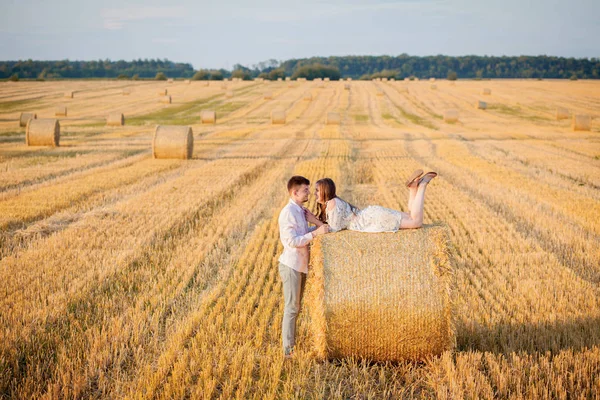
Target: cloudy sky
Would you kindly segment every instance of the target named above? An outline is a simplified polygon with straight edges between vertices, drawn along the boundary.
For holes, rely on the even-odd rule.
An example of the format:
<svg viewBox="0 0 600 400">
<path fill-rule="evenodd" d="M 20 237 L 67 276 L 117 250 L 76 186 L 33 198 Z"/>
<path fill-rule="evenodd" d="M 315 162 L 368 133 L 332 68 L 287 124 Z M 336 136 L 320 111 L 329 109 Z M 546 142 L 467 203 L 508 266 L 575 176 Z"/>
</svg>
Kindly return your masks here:
<svg viewBox="0 0 600 400">
<path fill-rule="evenodd" d="M 600 57 L 600 0 L 506 0 L 500 1 L 478 0 L 349 0 L 246 1 L 214 0 L 133 1 L 125 0 L 0 0 L 0 60 L 34 59 L 39 60 L 69 60 L 160 58 L 192 63 L 195 68 L 230 68 L 235 64 L 251 65 L 264 60 L 336 55 L 397 55 L 403 53 L 411 55 L 538 55 L 542 54 L 571 57 Z"/>
</svg>

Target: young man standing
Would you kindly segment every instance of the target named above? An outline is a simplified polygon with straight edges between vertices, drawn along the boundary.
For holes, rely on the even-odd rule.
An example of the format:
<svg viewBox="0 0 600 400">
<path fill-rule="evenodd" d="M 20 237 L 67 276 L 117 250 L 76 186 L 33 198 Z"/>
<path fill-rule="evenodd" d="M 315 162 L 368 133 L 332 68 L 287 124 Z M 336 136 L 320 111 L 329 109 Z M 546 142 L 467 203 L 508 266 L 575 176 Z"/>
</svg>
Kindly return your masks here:
<svg viewBox="0 0 600 400">
<path fill-rule="evenodd" d="M 318 227 L 308 227 L 304 211 L 303 204 L 308 202 L 310 181 L 303 176 L 293 176 L 288 182 L 287 188 L 290 195 L 290 200 L 280 213 L 279 220 L 280 239 L 285 249 L 279 259 L 279 270 L 283 285 L 283 291 L 285 303 L 282 327 L 282 334 L 284 354 L 286 358 L 292 357 L 295 343 L 296 320 L 299 312 L 308 270 L 309 252 L 308 244 L 317 236 L 329 232 L 328 224 L 322 224 Z"/>
</svg>

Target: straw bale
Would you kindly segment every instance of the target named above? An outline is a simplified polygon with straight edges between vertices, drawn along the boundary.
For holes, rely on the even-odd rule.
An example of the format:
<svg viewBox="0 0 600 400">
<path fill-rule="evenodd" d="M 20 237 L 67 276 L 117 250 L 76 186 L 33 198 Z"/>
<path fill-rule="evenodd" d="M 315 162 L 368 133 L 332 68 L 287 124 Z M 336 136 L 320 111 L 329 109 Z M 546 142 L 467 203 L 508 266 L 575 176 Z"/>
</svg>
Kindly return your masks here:
<svg viewBox="0 0 600 400">
<path fill-rule="evenodd" d="M 419 81 L 420 80 L 417 76 L 416 78 L 415 76 L 414 81 Z"/>
<path fill-rule="evenodd" d="M 273 97 L 273 96 L 272 92 L 265 92 L 263 98 L 263 99 L 267 100 L 271 100 Z"/>
<path fill-rule="evenodd" d="M 395 78 L 390 78 L 390 80 L 389 78 L 390 82 L 395 82 L 396 81 Z"/>
<path fill-rule="evenodd" d="M 110 112 L 107 118 L 107 125 L 110 126 L 123 126 L 125 123 L 125 119 L 123 113 L 117 112 Z"/>
<path fill-rule="evenodd" d="M 459 115 L 459 114 L 458 110 L 452 109 L 445 111 L 443 117 L 445 122 L 453 123 L 458 121 Z"/>
<path fill-rule="evenodd" d="M 286 116 L 285 111 L 271 111 L 271 123 L 274 124 L 285 124 L 286 122 Z"/>
<path fill-rule="evenodd" d="M 428 81 L 432 82 L 436 81 L 436 78 L 432 77 L 428 79 L 430 80 Z"/>
<path fill-rule="evenodd" d="M 478 109 L 486 110 L 487 108 L 487 103 L 479 100 L 475 103 L 475 107 Z"/>
<path fill-rule="evenodd" d="M 187 84 L 191 84 L 191 80 L 187 79 L 183 81 L 185 82 L 183 83 Z"/>
<path fill-rule="evenodd" d="M 341 118 L 340 113 L 336 112 L 328 112 L 326 118 L 326 124 L 329 125 L 339 125 L 341 122 Z"/>
<path fill-rule="evenodd" d="M 308 91 L 306 91 L 303 96 L 303 100 L 306 101 L 312 101 L 312 93 Z"/>
<path fill-rule="evenodd" d="M 437 85 L 435 84 L 431 84 L 430 87 L 431 90 L 437 90 Z"/>
<path fill-rule="evenodd" d="M 411 80 L 407 77 L 406 78 L 405 76 L 404 81 L 408 81 L 407 82 Z"/>
<path fill-rule="evenodd" d="M 316 85 L 317 88 L 325 88 L 325 83 L 322 81 L 318 81 Z"/>
<path fill-rule="evenodd" d="M 155 130 L 152 143 L 152 148 L 153 158 L 164 158 L 191 159 L 193 152 L 193 132 L 191 127 L 187 126 L 176 126 L 158 125 Z"/>
<path fill-rule="evenodd" d="M 169 78 L 167 81 L 167 83 L 174 83 L 174 79 L 173 78 Z"/>
<path fill-rule="evenodd" d="M 64 93 L 64 97 L 67 98 L 73 98 L 74 96 L 74 92 L 72 91 L 67 91 Z"/>
<path fill-rule="evenodd" d="M 482 95 L 491 95 L 491 89 L 487 88 L 483 88 L 482 91 Z"/>
<path fill-rule="evenodd" d="M 208 87 L 210 83 L 209 81 L 202 81 L 202 86 Z"/>
<path fill-rule="evenodd" d="M 345 84 L 344 87 L 345 90 L 350 90 L 351 88 L 352 87 L 348 84 Z"/>
<path fill-rule="evenodd" d="M 19 126 L 21 127 L 25 127 L 27 126 L 27 122 L 31 119 L 37 119 L 37 114 L 35 113 L 21 113 L 20 115 L 19 122 Z"/>
<path fill-rule="evenodd" d="M 572 124 L 573 131 L 590 131 L 591 127 L 592 119 L 590 115 L 573 115 Z"/>
<path fill-rule="evenodd" d="M 349 77 L 345 80 L 348 81 L 352 81 L 352 79 L 353 78 Z"/>
<path fill-rule="evenodd" d="M 206 110 L 201 112 L 201 122 L 204 124 L 212 123 L 212 124 L 216 123 L 217 118 L 216 115 L 216 111 L 210 110 Z"/>
<path fill-rule="evenodd" d="M 60 125 L 58 119 L 31 119 L 27 122 L 26 129 L 26 144 L 29 146 L 59 146 L 60 132 Z"/>
<path fill-rule="evenodd" d="M 556 119 L 559 120 L 568 119 L 570 115 L 569 116 L 569 111 L 567 108 L 561 107 L 557 107 L 556 110 Z"/>
<path fill-rule="evenodd" d="M 171 104 L 172 100 L 170 95 L 165 95 L 160 98 L 160 102 L 166 104 Z"/>
<path fill-rule="evenodd" d="M 129 88 L 124 88 L 122 91 L 122 95 L 130 95 L 131 93 L 131 89 Z"/>
<path fill-rule="evenodd" d="M 377 96 L 384 96 L 384 91 L 380 89 L 378 89 L 376 93 Z"/>
<path fill-rule="evenodd" d="M 285 77 L 285 81 L 291 81 L 291 77 L 287 76 L 289 77 Z"/>
<path fill-rule="evenodd" d="M 166 89 L 161 89 L 157 91 L 157 95 L 162 96 L 166 96 L 168 94 L 168 90 L 165 88 Z"/>
<path fill-rule="evenodd" d="M 282 82 L 283 80 L 284 79 L 280 77 L 278 78 L 277 79 L 278 82 Z"/>
<path fill-rule="evenodd" d="M 67 115 L 67 107 L 65 106 L 59 106 L 55 107 L 55 116 L 62 116 L 66 117 Z"/>
<path fill-rule="evenodd" d="M 387 82 L 388 80 L 388 78 L 384 78 L 386 77 L 382 78 L 381 79 L 382 82 Z"/>
<path fill-rule="evenodd" d="M 225 95 L 227 98 L 231 98 L 235 95 L 234 94 L 233 90 L 228 90 Z"/>
<path fill-rule="evenodd" d="M 440 225 L 429 225 L 419 229 L 403 230 L 393 233 L 371 233 L 343 231 L 318 237 L 311 248 L 311 265 L 307 282 L 305 302 L 309 317 L 315 356 L 320 359 L 354 357 L 375 361 L 423 360 L 438 355 L 455 347 L 455 338 L 452 309 L 451 292 L 454 282 L 448 248 L 448 228 Z"/>
<path fill-rule="evenodd" d="M 329 77 L 325 77 L 323 80 L 326 82 L 329 82 L 330 80 L 330 78 Z"/>
</svg>

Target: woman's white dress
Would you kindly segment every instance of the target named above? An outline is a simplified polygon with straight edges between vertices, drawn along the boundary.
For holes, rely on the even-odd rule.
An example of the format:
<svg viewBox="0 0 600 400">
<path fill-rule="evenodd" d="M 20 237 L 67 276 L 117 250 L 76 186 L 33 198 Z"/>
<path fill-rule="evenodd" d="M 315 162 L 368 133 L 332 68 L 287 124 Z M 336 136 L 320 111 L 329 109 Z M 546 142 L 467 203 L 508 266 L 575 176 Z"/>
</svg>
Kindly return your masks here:
<svg viewBox="0 0 600 400">
<path fill-rule="evenodd" d="M 326 209 L 327 223 L 329 224 L 331 233 L 344 229 L 365 232 L 394 232 L 399 230 L 402 217 L 401 212 L 379 206 L 369 206 L 361 210 L 357 209 L 352 210 L 350 204 L 338 198 L 334 198 L 335 206 L 330 210 Z"/>
</svg>

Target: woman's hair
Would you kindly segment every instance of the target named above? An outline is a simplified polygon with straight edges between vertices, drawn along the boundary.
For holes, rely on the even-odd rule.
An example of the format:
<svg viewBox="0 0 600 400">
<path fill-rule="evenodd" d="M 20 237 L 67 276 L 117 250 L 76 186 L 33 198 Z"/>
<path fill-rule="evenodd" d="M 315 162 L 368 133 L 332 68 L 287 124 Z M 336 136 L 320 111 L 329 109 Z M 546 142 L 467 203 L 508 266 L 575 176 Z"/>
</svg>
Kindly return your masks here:
<svg viewBox="0 0 600 400">
<path fill-rule="evenodd" d="M 319 199 L 317 199 L 317 205 L 318 211 L 316 216 L 320 221 L 325 223 L 327 218 L 326 213 L 327 202 L 332 199 L 337 198 L 336 192 L 336 188 L 335 184 L 332 179 L 328 178 L 322 178 L 315 183 L 315 186 L 318 186 L 319 190 Z M 356 207 L 348 203 L 354 213 L 357 211 Z"/>
</svg>

